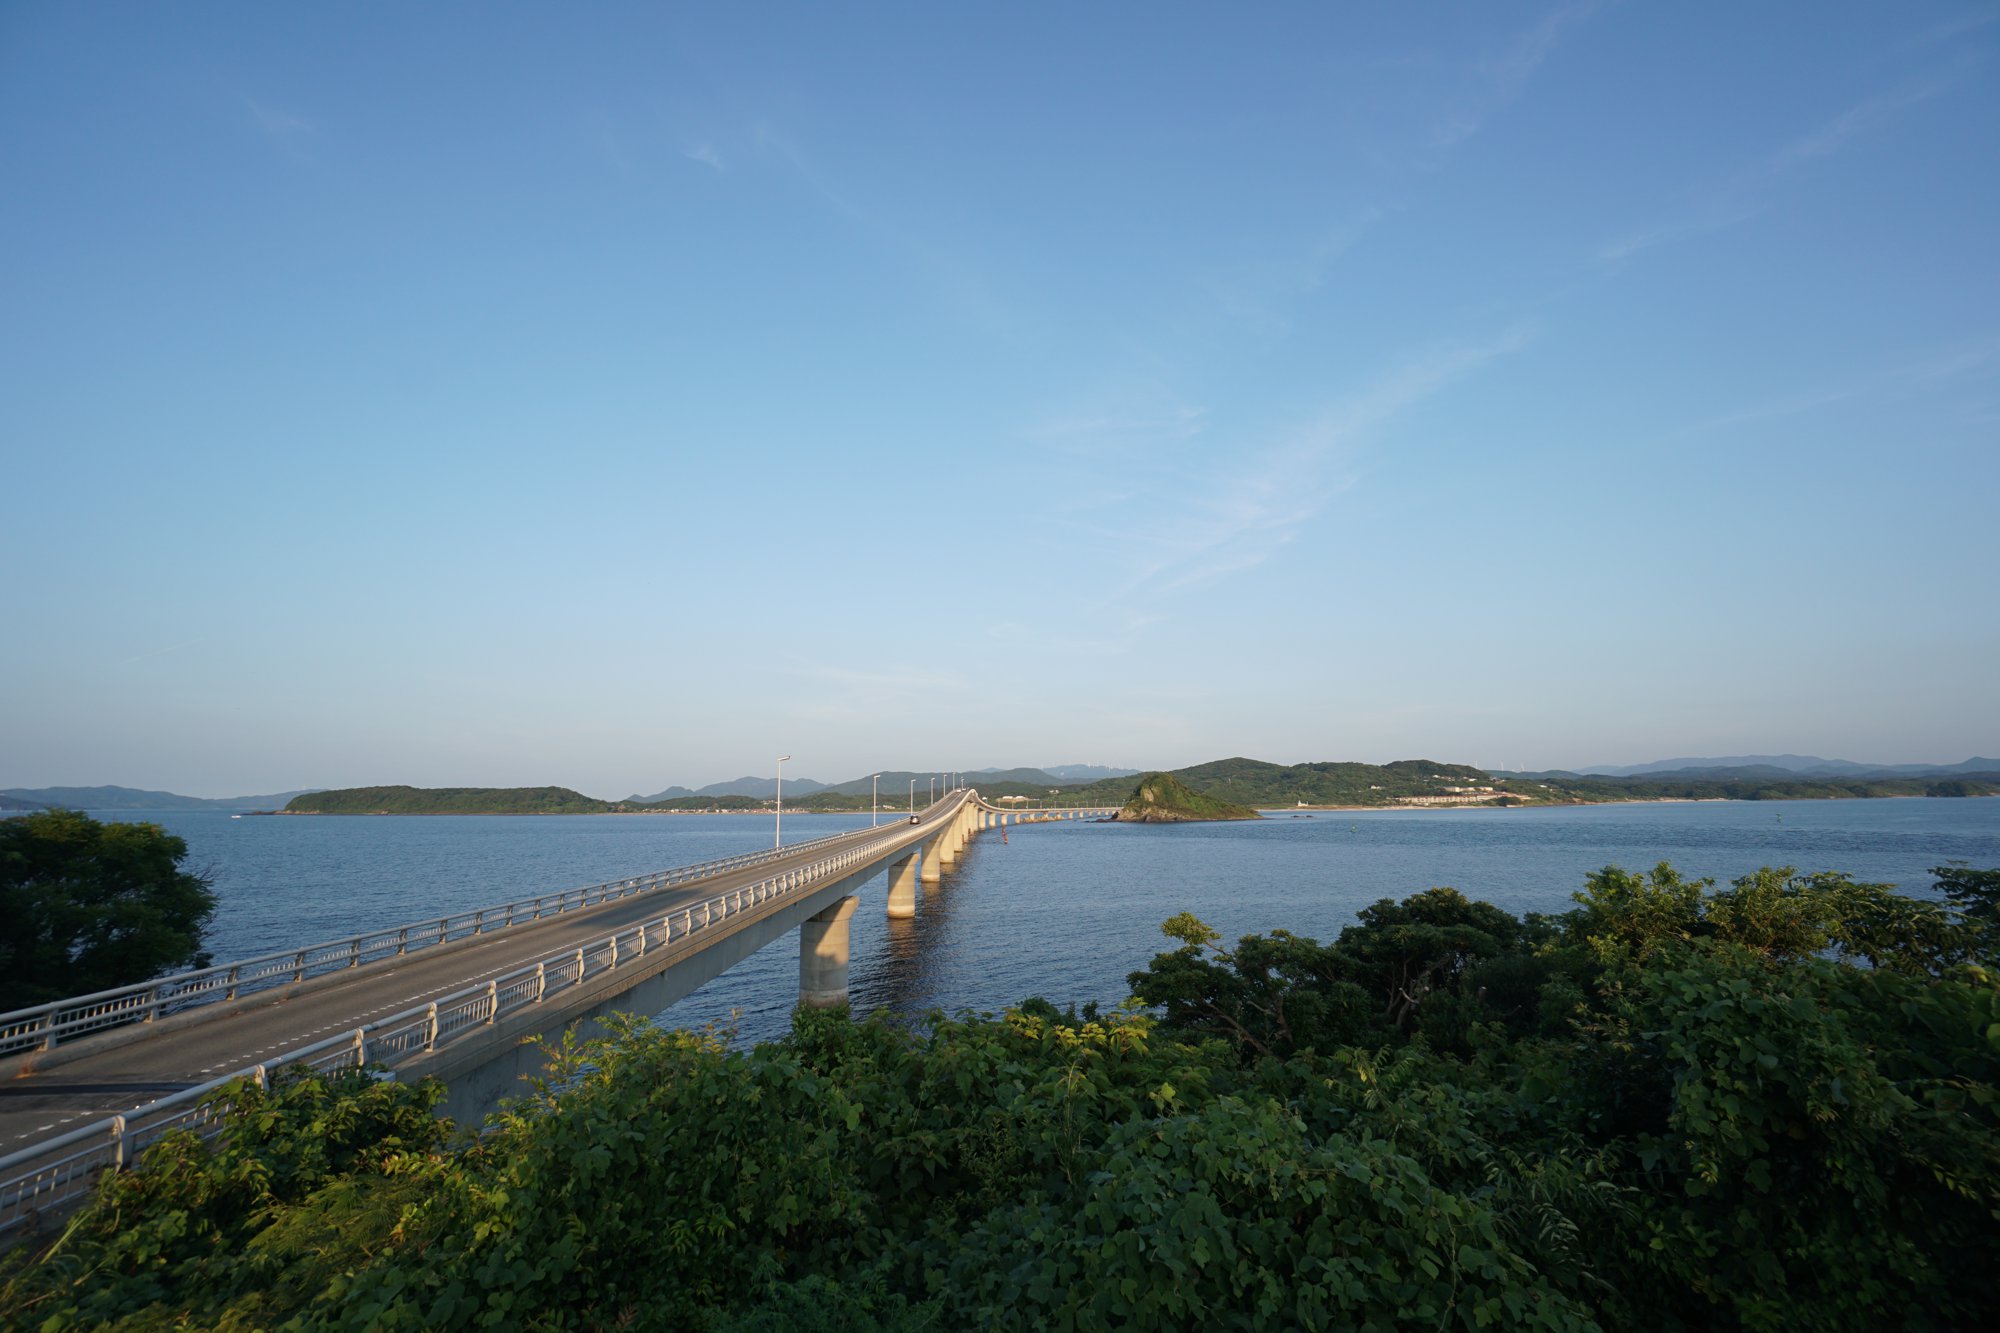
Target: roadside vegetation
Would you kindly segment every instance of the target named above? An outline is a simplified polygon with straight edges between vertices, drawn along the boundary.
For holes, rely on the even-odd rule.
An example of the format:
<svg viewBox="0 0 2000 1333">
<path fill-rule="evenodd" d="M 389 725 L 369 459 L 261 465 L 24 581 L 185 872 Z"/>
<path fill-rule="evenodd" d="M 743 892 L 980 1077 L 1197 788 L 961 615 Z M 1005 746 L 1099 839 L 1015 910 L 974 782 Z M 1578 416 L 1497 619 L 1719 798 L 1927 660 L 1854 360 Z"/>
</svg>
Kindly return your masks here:
<svg viewBox="0 0 2000 1333">
<path fill-rule="evenodd" d="M 2000 1300 L 2000 871 L 1940 867 L 1937 897 L 1770 868 L 1723 888 L 1661 867 L 1593 874 L 1568 913 L 1520 918 L 1442 887 L 1373 906 L 1331 943 L 1276 931 L 1230 944 L 1187 913 L 1165 922 L 1172 947 L 1130 977 L 1136 1001 L 1110 1014 L 1029 1001 L 1000 1018 L 936 1017 L 918 1027 L 802 1011 L 784 1041 L 734 1051 L 721 1036 L 625 1023 L 612 1037 L 553 1050 L 547 1086 L 496 1117 L 476 1141 L 432 1119 L 436 1087 L 291 1076 L 267 1093 L 238 1086 L 226 1138 L 165 1140 L 38 1253 L 17 1249 L 0 1275 L 0 1324 L 24 1328 L 684 1328 L 722 1330 L 1149 1328 L 1950 1329 L 1983 1326 Z"/>
</svg>

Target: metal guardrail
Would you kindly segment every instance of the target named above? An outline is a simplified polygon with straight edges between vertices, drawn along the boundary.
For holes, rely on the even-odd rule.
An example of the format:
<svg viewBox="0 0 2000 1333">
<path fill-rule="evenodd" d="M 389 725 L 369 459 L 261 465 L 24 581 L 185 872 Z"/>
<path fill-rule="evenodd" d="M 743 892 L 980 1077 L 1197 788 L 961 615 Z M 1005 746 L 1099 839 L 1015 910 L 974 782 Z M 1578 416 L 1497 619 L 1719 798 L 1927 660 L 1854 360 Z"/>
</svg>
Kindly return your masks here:
<svg viewBox="0 0 2000 1333">
<path fill-rule="evenodd" d="M 101 1169 L 122 1167 L 169 1132 L 186 1129 L 208 1137 L 219 1132 L 229 1104 L 210 1095 L 236 1079 L 247 1077 L 266 1087 L 272 1070 L 301 1063 L 321 1071 L 376 1063 L 392 1066 L 415 1055 L 428 1054 L 508 1014 L 540 1003 L 596 977 L 878 856 L 897 830 L 892 825 L 890 834 L 688 906 L 676 908 L 584 946 L 555 953 L 484 983 L 300 1048 L 278 1058 L 162 1097 L 158 1100 L 0 1158 L 0 1237 L 31 1223 L 38 1213 L 75 1203 L 90 1192 Z"/>
<path fill-rule="evenodd" d="M 319 976 L 402 957 L 412 951 L 631 896 L 669 888 L 725 871 L 748 867 L 855 836 L 854 829 L 810 841 L 482 908 L 440 918 L 423 920 L 293 950 L 282 951 L 0 1014 L 0 1056 L 31 1050 L 48 1050 L 66 1040 L 135 1022 L 149 1022 L 166 1015 Z"/>
</svg>

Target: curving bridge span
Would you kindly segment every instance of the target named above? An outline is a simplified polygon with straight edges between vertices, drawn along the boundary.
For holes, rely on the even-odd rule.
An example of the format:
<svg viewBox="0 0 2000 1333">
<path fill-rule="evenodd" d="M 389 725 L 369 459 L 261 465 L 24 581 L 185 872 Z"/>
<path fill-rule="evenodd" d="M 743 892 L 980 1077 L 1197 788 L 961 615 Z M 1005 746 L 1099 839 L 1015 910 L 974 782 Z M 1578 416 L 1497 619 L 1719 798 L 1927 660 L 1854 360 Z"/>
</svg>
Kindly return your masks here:
<svg viewBox="0 0 2000 1333">
<path fill-rule="evenodd" d="M 207 1129 L 218 1115 L 209 1095 L 237 1076 L 263 1081 L 281 1065 L 378 1066 L 407 1081 L 435 1075 L 450 1088 L 444 1113 L 473 1124 L 543 1064 L 535 1039 L 614 1011 L 658 1013 L 750 954 L 796 929 L 799 942 L 801 1004 L 831 1006 L 846 1003 L 850 922 L 865 884 L 884 876 L 889 917 L 915 916 L 918 885 L 938 883 L 978 831 L 1007 824 L 1103 817 L 1111 808 L 1001 809 L 959 788 L 920 815 L 777 849 L 413 923 L 0 1016 L 0 1241 L 85 1197 L 100 1170 L 119 1167 L 173 1128 Z"/>
</svg>

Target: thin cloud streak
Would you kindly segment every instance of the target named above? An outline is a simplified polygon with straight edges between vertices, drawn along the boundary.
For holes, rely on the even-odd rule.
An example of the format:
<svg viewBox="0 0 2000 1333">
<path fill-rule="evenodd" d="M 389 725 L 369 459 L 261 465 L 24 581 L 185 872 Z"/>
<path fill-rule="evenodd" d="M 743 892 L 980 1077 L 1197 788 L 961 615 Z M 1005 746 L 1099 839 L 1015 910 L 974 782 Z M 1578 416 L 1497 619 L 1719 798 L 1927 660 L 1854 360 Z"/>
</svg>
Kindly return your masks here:
<svg viewBox="0 0 2000 1333">
<path fill-rule="evenodd" d="M 1485 64 L 1487 95 L 1473 106 L 1456 112 L 1433 131 L 1432 139 L 1434 147 L 1451 148 L 1476 135 L 1493 116 L 1517 99 L 1569 28 L 1590 16 L 1599 6 L 1596 0 L 1585 0 L 1548 13 L 1536 24 L 1519 34 L 1505 50 Z"/>
<path fill-rule="evenodd" d="M 1811 164 L 1832 158 L 1908 109 L 1940 96 L 1959 81 L 1966 66 L 1962 64 L 1916 83 L 1858 101 L 1811 132 L 1778 147 L 1708 192 L 1708 197 L 1683 216 L 1642 228 L 1601 245 L 1595 257 L 1600 264 L 1615 265 L 1657 246 L 1719 232 L 1755 218 L 1767 210 L 1770 204 L 1756 196 L 1766 194 Z"/>
<path fill-rule="evenodd" d="M 773 153 L 837 214 L 858 233 L 888 251 L 910 269 L 932 296 L 953 310 L 963 322 L 991 329 L 1012 328 L 1016 318 L 981 272 L 947 250 L 912 232 L 882 209 L 864 207 L 815 165 L 793 140 L 766 124 L 755 128 L 754 141 L 758 147 Z"/>
<path fill-rule="evenodd" d="M 1277 554 L 1338 495 L 1355 484 L 1351 476 L 1328 479 L 1322 475 L 1330 458 L 1359 444 L 1369 434 L 1492 361 L 1524 349 L 1535 337 L 1534 325 L 1522 321 L 1485 343 L 1437 347 L 1393 369 L 1360 395 L 1328 411 L 1287 444 L 1267 452 L 1257 467 L 1222 481 L 1213 498 L 1202 503 L 1195 515 L 1183 515 L 1165 530 L 1128 533 L 1125 540 L 1144 542 L 1171 552 L 1147 561 L 1136 570 L 1125 595 L 1160 595 L 1209 584 L 1252 570 Z"/>
<path fill-rule="evenodd" d="M 1022 438 L 1032 441 L 1061 443 L 1098 440 L 1107 437 L 1123 438 L 1137 436 L 1152 440 L 1181 441 L 1202 433 L 1207 410 L 1200 407 L 1183 407 L 1159 414 L 1134 413 L 1126 414 L 1113 413 L 1059 417 L 1031 427 L 1022 433 Z"/>
<path fill-rule="evenodd" d="M 257 128 L 269 138 L 281 142 L 316 132 L 316 126 L 303 118 L 265 105 L 253 99 L 245 99 L 245 103 Z"/>
<path fill-rule="evenodd" d="M 1741 426 L 1805 415 L 1842 403 L 1883 398 L 1898 398 L 2000 367 L 2000 338 L 1919 354 L 1837 387 L 1788 395 L 1748 405 L 1690 423 L 1656 439 L 1654 443 L 1665 443 Z"/>
</svg>

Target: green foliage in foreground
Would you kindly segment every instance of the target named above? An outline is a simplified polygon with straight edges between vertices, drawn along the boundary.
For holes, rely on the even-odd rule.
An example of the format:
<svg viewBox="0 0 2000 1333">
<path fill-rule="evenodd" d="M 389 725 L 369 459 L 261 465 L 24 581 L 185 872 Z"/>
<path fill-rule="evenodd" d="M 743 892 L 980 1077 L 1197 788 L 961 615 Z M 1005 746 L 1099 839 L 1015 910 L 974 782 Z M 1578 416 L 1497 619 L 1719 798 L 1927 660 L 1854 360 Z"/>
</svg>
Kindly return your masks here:
<svg viewBox="0 0 2000 1333">
<path fill-rule="evenodd" d="M 216 906 L 206 878 L 182 868 L 188 853 L 185 842 L 151 823 L 102 823 L 78 812 L 58 808 L 0 822 L 0 1012 L 144 981 L 168 970 L 206 965 L 200 935 Z"/>
<path fill-rule="evenodd" d="M 803 1012 L 784 1041 L 735 1052 L 715 1036 L 627 1024 L 610 1039 L 554 1051 L 549 1087 L 498 1116 L 478 1142 L 450 1143 L 430 1117 L 435 1089 L 300 1078 L 240 1099 L 222 1148 L 175 1138 L 155 1149 L 41 1256 L 14 1255 L 0 1295 L 6 1327 L 923 1329 L 1000 1328 L 1958 1328 L 1982 1325 L 2000 1299 L 2000 1003 L 1987 930 L 2000 875 L 1950 867 L 1944 904 L 1833 876 L 1766 870 L 1720 890 L 1661 867 L 1646 875 L 1600 871 L 1564 916 L 1523 920 L 1443 888 L 1375 905 L 1330 945 L 1280 932 L 1221 948 L 1215 932 L 1185 913 L 1165 927 L 1179 945 L 1132 979 L 1161 1013 L 1065 1014 L 1035 1000 L 999 1019 L 933 1020 L 924 1031 Z"/>
<path fill-rule="evenodd" d="M 597 800 L 563 787 L 422 789 L 408 786 L 380 786 L 314 792 L 294 798 L 285 808 L 285 813 L 336 814 L 588 814 L 607 813 L 624 808 L 617 803 Z"/>
</svg>

